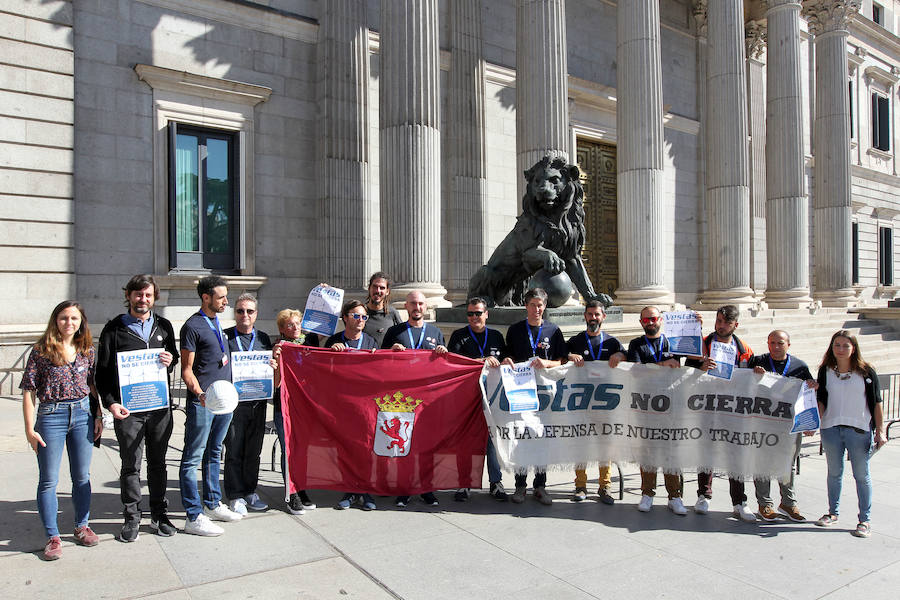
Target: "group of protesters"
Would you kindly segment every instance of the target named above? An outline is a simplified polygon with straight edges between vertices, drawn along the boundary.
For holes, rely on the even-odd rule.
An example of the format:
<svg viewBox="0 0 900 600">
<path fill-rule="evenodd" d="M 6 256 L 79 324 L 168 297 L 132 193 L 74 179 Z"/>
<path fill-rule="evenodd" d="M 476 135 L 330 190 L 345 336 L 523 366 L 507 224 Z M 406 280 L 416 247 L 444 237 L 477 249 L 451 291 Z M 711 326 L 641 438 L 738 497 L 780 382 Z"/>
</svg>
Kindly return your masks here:
<svg viewBox="0 0 900 600">
<path fill-rule="evenodd" d="M 123 288 L 127 311 L 104 325 L 96 352 L 85 312 L 76 301 L 63 301 L 54 308 L 45 331 L 30 353 L 21 384 L 26 438 L 38 457 L 39 476 L 37 495 L 38 511 L 48 539 L 42 557 L 57 560 L 63 551 L 57 522 L 58 502 L 56 490 L 64 448 L 68 454 L 72 483 L 75 542 L 91 547 L 100 541 L 89 525 L 91 445 L 98 446 L 103 427 L 103 408 L 112 416 L 121 459 L 120 490 L 124 521 L 118 540 L 131 543 L 139 537 L 142 514 L 140 469 L 146 449 L 151 531 L 169 537 L 178 531 L 168 516 L 165 457 L 173 427 L 172 407 L 130 412 L 121 398 L 116 356 L 121 352 L 159 348 L 159 361 L 171 375 L 179 364 L 186 391 L 184 444 L 179 471 L 180 496 L 186 516 L 183 532 L 203 536 L 220 536 L 225 530 L 214 522 L 238 521 L 250 511 L 262 512 L 269 508 L 256 492 L 268 403 L 264 400 L 240 401 L 232 413 L 216 414 L 206 407 L 207 393 L 216 381 L 232 381 L 230 353 L 251 350 L 272 351 L 274 376 L 273 420 L 281 450 L 281 470 L 288 490 L 283 409 L 279 385 L 281 342 L 320 346 L 320 337 L 301 330 L 302 312 L 286 308 L 277 314 L 278 337 L 273 339 L 255 327 L 259 305 L 253 294 L 241 294 L 234 303 L 235 327 L 223 329 L 218 318 L 228 305 L 227 280 L 217 276 L 202 277 L 196 287 L 202 306 L 181 327 L 178 349 L 173 325 L 153 309 L 160 290 L 150 275 L 134 275 Z M 525 292 L 526 319 L 510 326 L 505 337 L 487 325 L 489 307 L 482 297 L 466 300 L 467 326 L 454 331 L 447 344 L 439 328 L 425 321 L 426 297 L 413 290 L 405 298 L 406 320 L 389 304 L 390 278 L 380 271 L 370 277 L 366 301 L 349 300 L 340 310 L 344 329 L 325 340 L 323 346 L 337 352 L 428 350 L 441 354 L 450 352 L 483 362 L 489 367 L 523 362 L 542 370 L 570 362 L 576 369 L 591 361 L 606 361 L 613 368 L 624 361 L 680 368 L 682 358 L 671 352 L 657 307 L 645 307 L 639 315 L 644 334 L 632 340 L 627 347 L 600 329 L 607 313 L 597 300 L 585 303 L 585 330 L 567 340 L 557 326 L 543 318 L 548 296 L 539 287 Z M 739 309 L 729 304 L 718 309 L 714 329 L 703 341 L 703 357 L 688 358 L 685 366 L 706 370 L 717 367 L 709 352 L 712 341 L 735 347 L 735 367 L 802 379 L 816 391 L 821 422 L 821 439 L 827 462 L 828 511 L 815 524 L 827 528 L 838 521 L 844 454 L 848 453 L 857 489 L 859 513 L 854 536 L 869 537 L 872 488 L 868 458 L 886 442 L 877 374 L 863 359 L 856 337 L 844 329 L 833 334 L 815 378 L 802 360 L 789 354 L 790 335 L 775 329 L 767 337 L 768 352 L 758 356 L 734 333 L 739 324 Z M 780 483 L 781 501 L 776 509 L 767 479 L 754 480 L 759 512 L 749 510 L 743 480 L 728 480 L 735 517 L 744 521 L 805 520 L 797 506 L 792 475 Z M 526 502 L 526 472 L 516 472 L 514 493 L 505 492 L 497 454 L 488 436 L 486 454 L 490 496 L 499 501 Z M 686 515 L 679 473 L 664 473 L 669 509 L 676 515 Z M 641 512 L 651 511 L 657 483 L 656 469 L 641 468 Z M 713 473 L 699 472 L 696 514 L 707 514 L 712 493 Z M 344 494 L 335 508 L 377 509 L 373 495 L 354 491 Z M 299 515 L 317 506 L 303 489 L 285 495 L 286 510 Z M 542 505 L 552 505 L 544 470 L 534 470 L 532 497 Z M 610 464 L 600 464 L 597 501 L 614 505 L 610 490 Z M 586 467 L 576 468 L 572 501 L 583 502 L 588 498 Z M 439 505 L 433 490 L 420 496 L 425 505 Z M 462 487 L 453 494 L 456 501 L 468 501 L 470 490 Z M 411 497 L 398 495 L 394 504 L 404 508 Z M 224 447 L 224 495 L 219 481 Z M 801 439 L 798 433 L 794 452 L 799 454 Z M 203 474 L 198 488 L 197 467 Z"/>
</svg>

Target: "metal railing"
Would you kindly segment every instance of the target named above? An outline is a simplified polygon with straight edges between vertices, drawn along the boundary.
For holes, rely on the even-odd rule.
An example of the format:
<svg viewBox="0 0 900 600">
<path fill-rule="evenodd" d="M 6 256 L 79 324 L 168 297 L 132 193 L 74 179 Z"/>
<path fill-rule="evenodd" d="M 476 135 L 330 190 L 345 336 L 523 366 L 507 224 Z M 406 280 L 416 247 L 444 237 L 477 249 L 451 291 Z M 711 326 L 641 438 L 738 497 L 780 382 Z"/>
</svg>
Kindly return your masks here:
<svg viewBox="0 0 900 600">
<path fill-rule="evenodd" d="M 900 373 L 890 373 L 888 374 L 879 375 L 879 383 L 881 390 L 883 421 L 886 428 L 886 437 L 890 440 L 890 432 L 891 426 L 895 423 L 900 422 Z"/>
</svg>

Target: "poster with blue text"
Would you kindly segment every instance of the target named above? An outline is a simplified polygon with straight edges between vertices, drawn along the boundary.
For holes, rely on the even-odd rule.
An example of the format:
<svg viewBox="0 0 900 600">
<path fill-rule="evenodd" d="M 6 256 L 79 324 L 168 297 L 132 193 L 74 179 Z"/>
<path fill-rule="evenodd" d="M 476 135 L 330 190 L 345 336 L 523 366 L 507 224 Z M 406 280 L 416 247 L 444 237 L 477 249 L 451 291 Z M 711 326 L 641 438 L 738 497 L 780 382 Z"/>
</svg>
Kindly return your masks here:
<svg viewBox="0 0 900 600">
<path fill-rule="evenodd" d="M 273 397 L 274 386 L 273 381 L 274 372 L 269 362 L 272 357 L 272 351 L 244 351 L 244 352 L 231 352 L 232 366 L 232 381 L 238 393 L 240 402 L 269 399 Z"/>
<path fill-rule="evenodd" d="M 169 407 L 169 395 L 167 369 L 160 361 L 160 355 L 165 349 L 157 348 L 116 353 L 121 404 L 130 412 L 144 412 Z"/>
</svg>

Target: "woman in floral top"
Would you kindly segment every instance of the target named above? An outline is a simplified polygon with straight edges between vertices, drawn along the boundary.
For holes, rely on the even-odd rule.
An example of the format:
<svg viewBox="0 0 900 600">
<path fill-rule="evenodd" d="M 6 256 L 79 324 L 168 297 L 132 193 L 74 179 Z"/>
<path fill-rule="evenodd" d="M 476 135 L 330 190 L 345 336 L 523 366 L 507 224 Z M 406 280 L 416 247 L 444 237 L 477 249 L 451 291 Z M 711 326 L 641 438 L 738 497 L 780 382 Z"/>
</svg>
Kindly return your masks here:
<svg viewBox="0 0 900 600">
<path fill-rule="evenodd" d="M 93 442 L 102 433 L 102 421 L 94 383 L 94 352 L 90 330 L 83 310 L 77 302 L 65 301 L 54 308 L 46 330 L 30 354 L 20 387 L 23 391 L 23 410 L 26 438 L 37 455 L 39 474 L 37 497 L 39 514 L 49 539 L 44 550 L 45 560 L 57 560 L 61 554 L 61 544 L 57 523 L 58 501 L 56 491 L 63 448 L 67 450 L 72 478 L 72 498 L 75 514 L 74 540 L 83 546 L 95 546 L 99 539 L 88 525 L 91 494 L 90 469 Z"/>
</svg>

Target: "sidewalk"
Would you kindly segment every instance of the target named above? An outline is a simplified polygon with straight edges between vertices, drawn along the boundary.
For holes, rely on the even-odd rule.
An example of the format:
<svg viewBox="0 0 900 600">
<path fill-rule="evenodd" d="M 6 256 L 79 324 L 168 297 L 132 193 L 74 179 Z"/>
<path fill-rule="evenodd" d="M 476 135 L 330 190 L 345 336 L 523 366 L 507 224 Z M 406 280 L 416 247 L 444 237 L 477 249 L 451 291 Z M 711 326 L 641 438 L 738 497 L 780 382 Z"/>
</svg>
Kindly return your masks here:
<svg viewBox="0 0 900 600">
<path fill-rule="evenodd" d="M 93 495 L 91 524 L 102 540 L 94 549 L 73 545 L 68 473 L 65 463 L 60 478 L 60 526 L 64 543 L 62 559 L 48 564 L 39 558 L 45 539 L 36 510 L 37 464 L 22 434 L 21 398 L 2 397 L 0 407 L 0 595 L 9 598 L 284 598 L 385 599 L 551 598 L 555 600 L 602 598 L 845 598 L 897 598 L 900 583 L 900 440 L 891 442 L 872 459 L 874 498 L 871 539 L 857 539 L 848 533 L 857 525 L 855 489 L 847 462 L 841 520 L 836 528 L 824 529 L 810 523 L 745 524 L 732 519 L 727 480 L 716 478 L 710 514 L 679 517 L 667 511 L 664 486 L 650 514 L 638 513 L 640 475 L 634 467 L 625 468 L 625 499 L 613 506 L 600 505 L 591 494 L 585 503 L 571 503 L 573 473 L 550 472 L 548 487 L 557 502 L 546 508 L 529 499 L 523 506 L 496 502 L 480 491 L 467 503 L 455 503 L 450 492 L 437 493 L 442 505 L 432 509 L 414 500 L 406 510 L 395 509 L 392 498 L 378 498 L 378 511 L 334 510 L 339 492 L 311 491 L 320 508 L 295 517 L 285 512 L 280 473 L 268 470 L 273 435 L 266 436 L 259 492 L 271 510 L 225 526 L 226 534 L 214 539 L 181 534 L 165 539 L 152 534 L 146 517 L 139 540 L 127 545 L 114 539 L 121 527 L 116 440 L 112 431 L 104 431 L 102 447 L 94 453 L 92 468 Z M 827 510 L 824 457 L 818 455 L 818 438 L 807 438 L 798 483 L 799 506 L 806 517 L 814 520 Z M 178 411 L 169 454 L 169 501 L 173 522 L 184 524 L 177 479 L 184 415 Z M 696 475 L 685 474 L 686 506 L 696 499 Z M 756 508 L 752 482 L 747 484 L 748 506 Z M 596 492 L 596 479 L 589 482 L 589 493 Z M 512 475 L 504 476 L 508 488 L 512 488 Z M 614 468 L 613 490 L 618 491 Z"/>
</svg>

